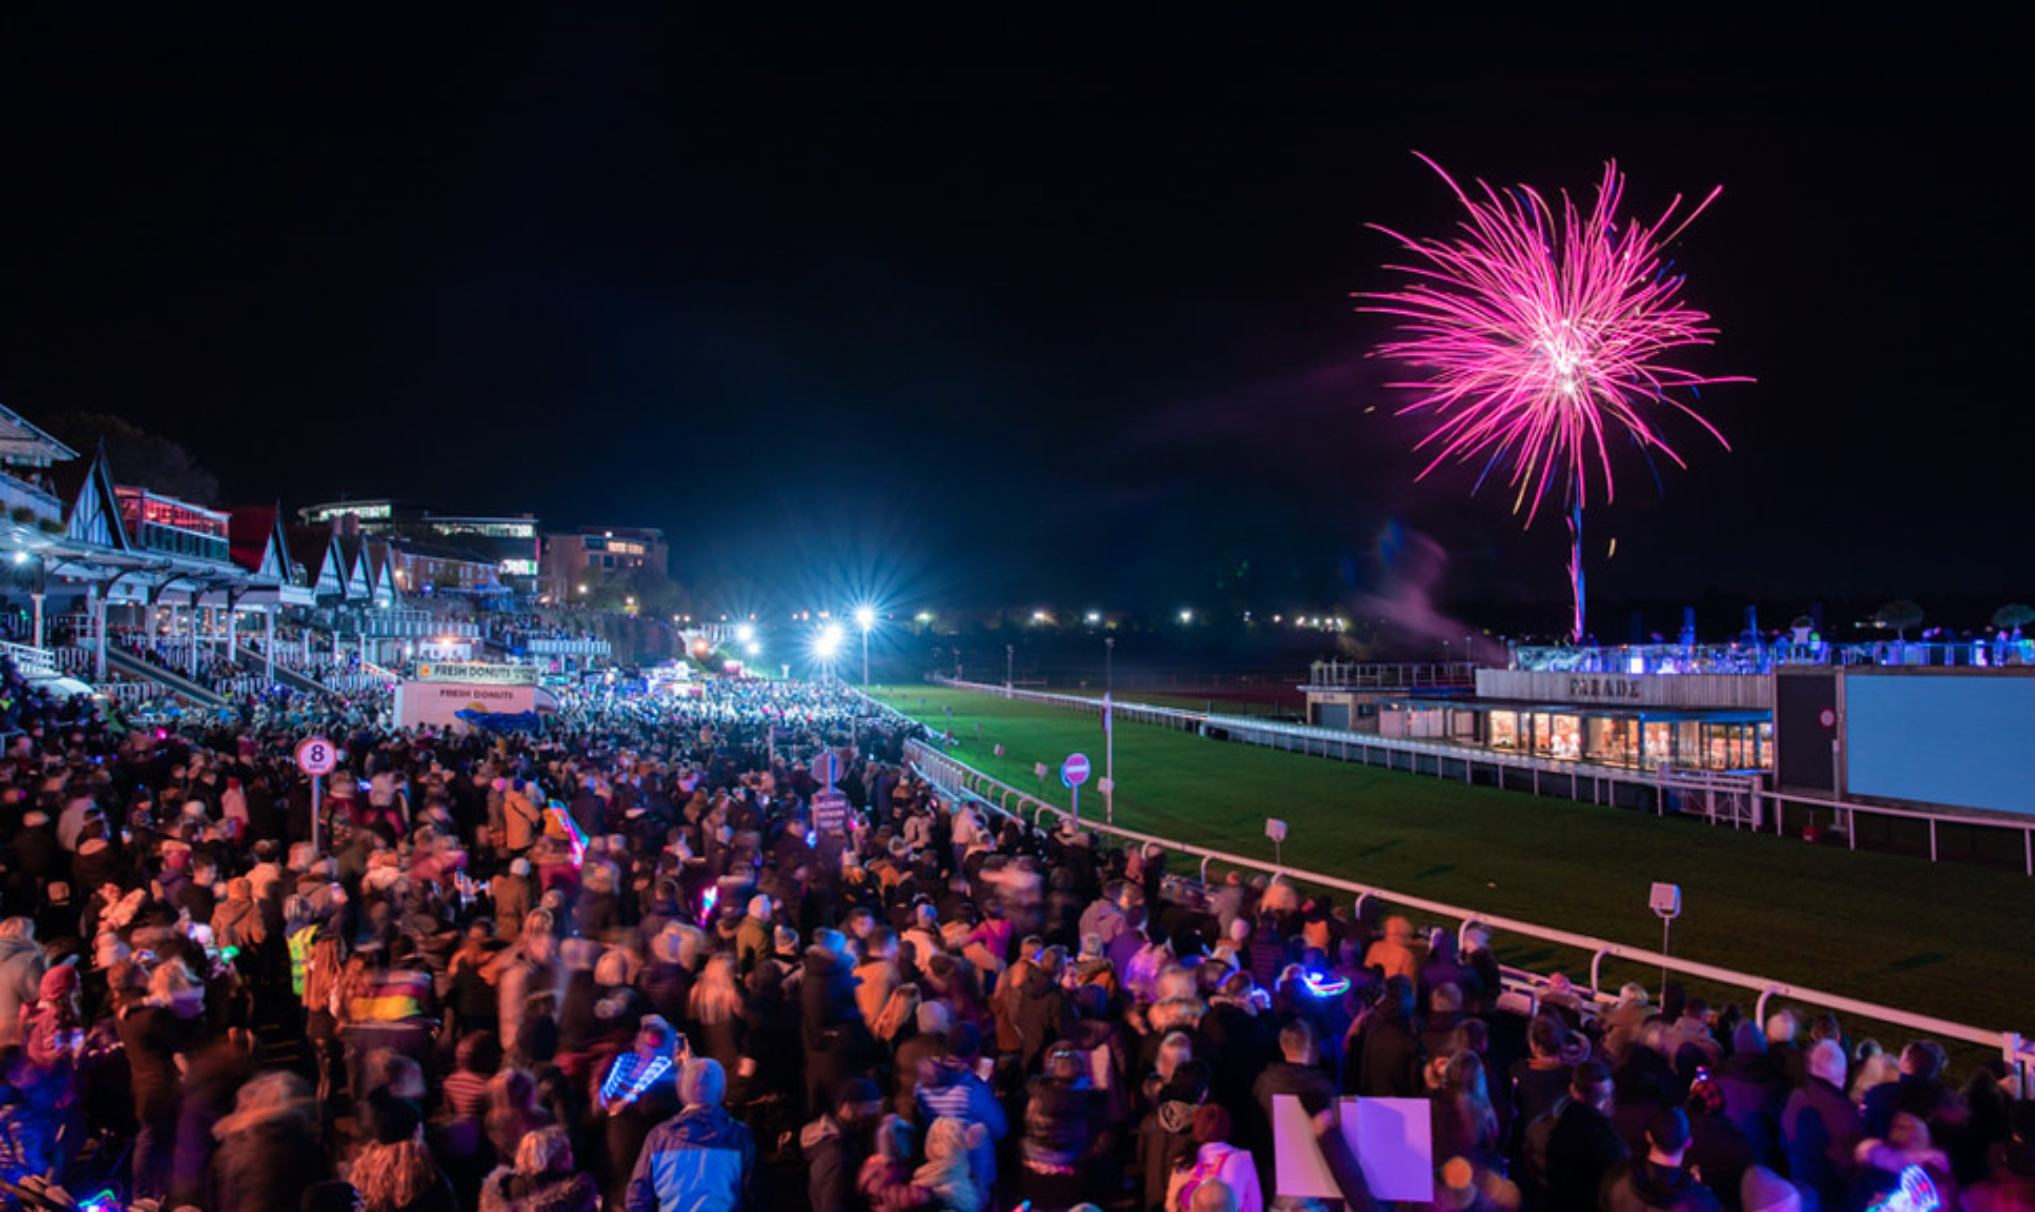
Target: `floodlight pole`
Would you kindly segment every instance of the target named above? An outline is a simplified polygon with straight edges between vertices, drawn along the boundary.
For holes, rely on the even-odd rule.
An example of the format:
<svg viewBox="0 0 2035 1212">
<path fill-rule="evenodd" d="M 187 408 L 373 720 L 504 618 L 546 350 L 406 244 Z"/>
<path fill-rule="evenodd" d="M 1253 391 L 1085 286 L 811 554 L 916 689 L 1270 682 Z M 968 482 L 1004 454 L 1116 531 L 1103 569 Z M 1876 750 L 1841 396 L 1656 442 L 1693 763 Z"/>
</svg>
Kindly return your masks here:
<svg viewBox="0 0 2035 1212">
<path fill-rule="evenodd" d="M 1105 731 L 1105 772 L 1104 793 L 1107 822 L 1113 826 L 1113 801 L 1115 786 L 1113 763 L 1114 740 L 1113 723 L 1113 661 L 1114 637 L 1105 637 L 1106 675 L 1106 684 L 1104 715 Z"/>
</svg>

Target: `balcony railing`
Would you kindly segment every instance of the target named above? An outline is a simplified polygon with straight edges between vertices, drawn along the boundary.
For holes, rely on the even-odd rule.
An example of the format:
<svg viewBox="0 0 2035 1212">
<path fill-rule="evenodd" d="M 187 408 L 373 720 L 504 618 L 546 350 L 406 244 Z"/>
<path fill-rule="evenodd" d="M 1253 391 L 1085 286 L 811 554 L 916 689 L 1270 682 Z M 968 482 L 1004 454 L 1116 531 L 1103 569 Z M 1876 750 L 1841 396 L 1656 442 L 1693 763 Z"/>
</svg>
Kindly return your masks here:
<svg viewBox="0 0 2035 1212">
<path fill-rule="evenodd" d="M 50 522 L 60 523 L 63 515 L 62 503 L 58 497 L 11 474 L 0 472 L 0 508 L 11 514 L 14 510 L 21 509 L 32 515 L 31 524 Z"/>
</svg>

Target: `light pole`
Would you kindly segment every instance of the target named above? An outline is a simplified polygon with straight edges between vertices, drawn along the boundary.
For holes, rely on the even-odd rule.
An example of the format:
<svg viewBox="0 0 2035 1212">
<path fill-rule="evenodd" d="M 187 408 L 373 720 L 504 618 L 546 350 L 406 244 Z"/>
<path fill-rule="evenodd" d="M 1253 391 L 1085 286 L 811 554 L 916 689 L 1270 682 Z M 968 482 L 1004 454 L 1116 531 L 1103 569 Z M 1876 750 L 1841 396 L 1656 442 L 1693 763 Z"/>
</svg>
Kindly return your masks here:
<svg viewBox="0 0 2035 1212">
<path fill-rule="evenodd" d="M 870 683 L 869 660 L 869 651 L 870 633 L 876 619 L 875 609 L 865 605 L 856 608 L 853 614 L 854 619 L 861 631 L 862 645 L 862 686 L 866 694 Z"/>
<path fill-rule="evenodd" d="M 1113 800 L 1115 785 L 1113 766 L 1114 738 L 1113 733 L 1113 661 L 1114 637 L 1105 637 L 1106 676 L 1105 683 L 1106 687 L 1103 714 L 1105 738 L 1105 776 L 1103 785 L 1107 823 L 1113 825 Z"/>
<path fill-rule="evenodd" d="M 1006 676 L 1006 688 L 1007 696 L 1009 698 L 1014 687 L 1014 644 L 1006 644 L 1007 663 Z"/>
</svg>

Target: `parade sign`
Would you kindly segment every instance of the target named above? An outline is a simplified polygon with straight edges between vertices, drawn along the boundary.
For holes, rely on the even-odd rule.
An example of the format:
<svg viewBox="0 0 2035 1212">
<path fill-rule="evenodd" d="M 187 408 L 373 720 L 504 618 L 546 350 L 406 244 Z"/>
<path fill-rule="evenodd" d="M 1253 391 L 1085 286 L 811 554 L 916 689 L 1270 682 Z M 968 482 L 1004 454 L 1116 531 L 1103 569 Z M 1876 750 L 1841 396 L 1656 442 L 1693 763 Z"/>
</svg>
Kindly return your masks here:
<svg viewBox="0 0 2035 1212">
<path fill-rule="evenodd" d="M 822 836 L 837 837 L 848 833 L 850 805 L 846 795 L 830 788 L 816 793 L 811 800 L 812 818 L 814 831 Z"/>
</svg>

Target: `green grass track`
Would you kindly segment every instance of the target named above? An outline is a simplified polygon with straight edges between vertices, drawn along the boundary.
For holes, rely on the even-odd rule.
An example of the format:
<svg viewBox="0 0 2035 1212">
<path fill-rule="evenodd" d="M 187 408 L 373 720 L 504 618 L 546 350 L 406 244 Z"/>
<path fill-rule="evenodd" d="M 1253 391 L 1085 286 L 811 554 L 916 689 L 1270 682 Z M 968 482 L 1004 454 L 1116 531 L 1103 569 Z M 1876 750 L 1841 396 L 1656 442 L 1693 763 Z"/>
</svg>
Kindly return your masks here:
<svg viewBox="0 0 2035 1212">
<path fill-rule="evenodd" d="M 1674 882 L 1683 888 L 1684 912 L 1674 926 L 1674 955 L 1983 1028 L 2035 1032 L 2035 964 L 2014 941 L 2035 915 L 2035 882 L 2017 871 L 1807 845 L 1793 839 L 1394 772 L 1119 721 L 1116 725 L 1117 826 L 1270 861 L 1264 818 L 1279 817 L 1291 826 L 1283 858 L 1295 868 L 1639 947 L 1658 948 L 1661 928 L 1646 906 L 1650 882 Z M 1033 768 L 1080 750 L 1104 773 L 1104 738 L 1094 715 L 931 686 L 884 689 L 878 696 L 897 709 L 955 735 L 954 757 L 1024 791 L 1040 792 Z M 1576 958 L 1527 940 L 1501 941 L 1500 957 L 1530 967 L 1562 966 L 1585 980 Z M 1082 799 L 1083 817 L 1100 820 L 1103 802 L 1092 781 Z M 1642 970 L 1606 966 L 1605 981 L 1650 980 Z M 1069 794 L 1052 775 L 1043 798 L 1066 808 Z"/>
</svg>

